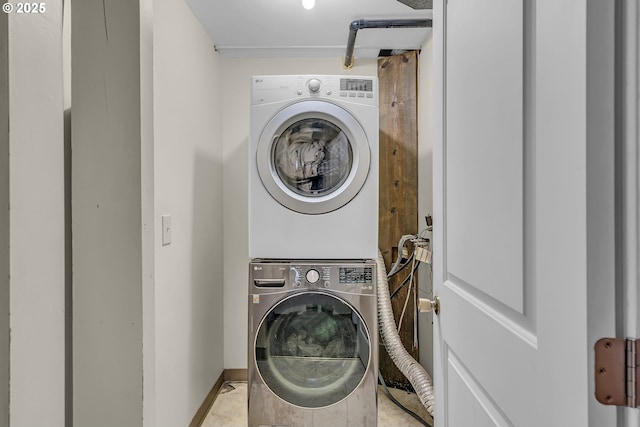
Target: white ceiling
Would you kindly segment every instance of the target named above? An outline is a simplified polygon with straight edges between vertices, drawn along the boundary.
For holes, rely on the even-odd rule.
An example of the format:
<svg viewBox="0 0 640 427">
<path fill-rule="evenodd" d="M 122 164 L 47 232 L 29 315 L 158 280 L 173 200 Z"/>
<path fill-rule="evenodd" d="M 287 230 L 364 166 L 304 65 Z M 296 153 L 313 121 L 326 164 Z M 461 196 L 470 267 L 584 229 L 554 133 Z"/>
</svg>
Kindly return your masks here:
<svg viewBox="0 0 640 427">
<path fill-rule="evenodd" d="M 314 8 L 310 10 L 303 9 L 301 0 L 187 0 L 195 15 L 209 35 L 220 53 L 230 57 L 341 57 L 345 55 L 350 23 L 358 19 L 423 19 L 432 17 L 432 10 L 415 10 L 396 0 L 317 0 Z M 431 29 L 422 28 L 363 29 L 358 31 L 353 57 L 377 57 L 380 49 L 419 49 Z"/>
</svg>

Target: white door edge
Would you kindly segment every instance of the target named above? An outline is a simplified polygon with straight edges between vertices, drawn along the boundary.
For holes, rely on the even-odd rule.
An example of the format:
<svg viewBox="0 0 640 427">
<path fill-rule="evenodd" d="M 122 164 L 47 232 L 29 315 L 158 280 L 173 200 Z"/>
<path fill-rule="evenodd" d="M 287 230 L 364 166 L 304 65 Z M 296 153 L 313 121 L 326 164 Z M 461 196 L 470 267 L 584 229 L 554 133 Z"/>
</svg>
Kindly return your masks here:
<svg viewBox="0 0 640 427">
<path fill-rule="evenodd" d="M 621 96 L 616 107 L 621 109 L 623 122 L 621 147 L 622 153 L 621 158 L 623 171 L 622 182 L 622 235 L 621 249 L 623 254 L 622 295 L 622 326 L 624 336 L 618 338 L 639 338 L 640 322 L 638 307 L 640 303 L 640 253 L 639 249 L 640 239 L 640 200 L 639 196 L 640 186 L 640 141 L 639 137 L 640 121 L 640 102 L 639 98 L 640 82 L 640 8 L 636 0 L 624 0 L 620 5 L 619 17 L 622 21 L 622 34 L 619 35 L 623 44 L 622 59 L 617 65 L 622 68 L 622 83 Z M 623 423 L 618 423 L 627 427 L 638 427 L 640 423 L 640 414 L 637 409 L 625 408 Z"/>
</svg>

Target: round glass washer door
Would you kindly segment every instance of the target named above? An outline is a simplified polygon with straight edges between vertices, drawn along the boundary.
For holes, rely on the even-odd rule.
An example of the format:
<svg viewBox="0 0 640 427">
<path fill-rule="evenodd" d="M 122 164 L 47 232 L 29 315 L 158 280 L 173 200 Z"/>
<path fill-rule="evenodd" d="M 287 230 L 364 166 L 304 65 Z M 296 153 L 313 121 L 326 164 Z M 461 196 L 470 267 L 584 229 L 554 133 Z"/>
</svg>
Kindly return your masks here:
<svg viewBox="0 0 640 427">
<path fill-rule="evenodd" d="M 370 153 L 368 141 L 365 133 L 358 121 L 347 111 L 335 104 L 329 102 L 312 100 L 299 102 L 288 106 L 279 111 L 268 123 L 261 134 L 257 149 L 256 160 L 259 174 L 264 186 L 273 198 L 284 206 L 294 211 L 307 214 L 320 214 L 330 212 L 344 206 L 356 196 L 366 181 L 370 165 Z"/>
<path fill-rule="evenodd" d="M 307 408 L 325 407 L 341 401 L 352 393 L 362 381 L 370 359 L 370 340 L 368 331 L 360 316 L 348 303 L 331 295 L 317 292 L 297 294 L 281 301 L 268 312 L 259 325 L 255 343 L 255 356 L 258 372 L 269 389 L 282 399 L 296 406 Z"/>
</svg>

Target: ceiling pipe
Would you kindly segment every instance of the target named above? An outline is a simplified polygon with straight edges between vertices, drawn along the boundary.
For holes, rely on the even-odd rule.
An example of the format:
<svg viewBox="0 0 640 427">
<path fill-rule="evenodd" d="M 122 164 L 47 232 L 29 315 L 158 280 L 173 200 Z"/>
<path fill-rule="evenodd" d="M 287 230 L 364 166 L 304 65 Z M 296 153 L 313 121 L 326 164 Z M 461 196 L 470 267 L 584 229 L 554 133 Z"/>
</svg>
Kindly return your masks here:
<svg viewBox="0 0 640 427">
<path fill-rule="evenodd" d="M 372 28 L 417 28 L 432 27 L 432 19 L 401 19 L 379 20 L 367 20 L 361 19 L 352 21 L 349 26 L 349 33 L 347 46 L 343 64 L 344 68 L 349 69 L 353 67 L 354 62 L 353 53 L 355 45 L 356 37 L 358 30 Z"/>
</svg>

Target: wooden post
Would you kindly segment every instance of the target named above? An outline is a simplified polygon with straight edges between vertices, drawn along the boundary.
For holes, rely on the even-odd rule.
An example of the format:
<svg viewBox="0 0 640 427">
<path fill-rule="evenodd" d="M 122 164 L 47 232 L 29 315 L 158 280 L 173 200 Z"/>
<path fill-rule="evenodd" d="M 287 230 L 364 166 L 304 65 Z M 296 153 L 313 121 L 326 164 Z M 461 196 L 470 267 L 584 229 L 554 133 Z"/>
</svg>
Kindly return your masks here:
<svg viewBox="0 0 640 427">
<path fill-rule="evenodd" d="M 379 244 L 388 270 L 397 254 L 397 244 L 402 235 L 418 233 L 418 216 L 417 201 L 418 197 L 417 144 L 417 52 L 411 51 L 398 55 L 378 59 L 378 70 L 380 97 L 380 172 L 379 195 Z M 411 292 L 400 332 L 400 337 L 407 350 L 414 358 L 418 358 L 418 347 L 414 343 L 414 303 L 415 293 Z M 409 382 L 396 367 L 381 343 L 380 354 L 380 369 L 387 384 L 398 388 L 411 389 Z M 391 300 L 397 324 L 410 288 L 406 286 Z M 394 291 L 410 273 L 410 266 L 390 280 L 390 292 Z"/>
</svg>

